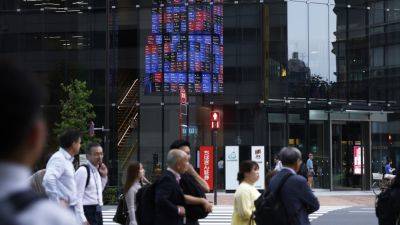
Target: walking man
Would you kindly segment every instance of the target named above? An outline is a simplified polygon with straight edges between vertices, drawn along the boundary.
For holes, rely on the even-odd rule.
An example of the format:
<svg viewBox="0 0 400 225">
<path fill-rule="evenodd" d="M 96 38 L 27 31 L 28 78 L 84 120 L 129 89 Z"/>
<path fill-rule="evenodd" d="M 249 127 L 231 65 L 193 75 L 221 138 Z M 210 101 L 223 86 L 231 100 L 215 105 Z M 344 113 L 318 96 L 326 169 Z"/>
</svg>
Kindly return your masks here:
<svg viewBox="0 0 400 225">
<path fill-rule="evenodd" d="M 167 156 L 167 162 L 168 168 L 163 174 L 155 188 L 155 208 L 156 206 L 155 223 L 153 224 L 172 225 L 184 225 L 184 218 L 186 214 L 185 207 L 184 208 L 185 202 L 184 195 L 180 186 L 179 187 L 179 182 L 181 178 L 181 174 L 185 173 L 187 169 L 188 165 L 188 156 L 183 151 L 175 149 L 170 151 Z"/>
<path fill-rule="evenodd" d="M 73 164 L 74 156 L 78 154 L 80 149 L 81 143 L 81 135 L 79 131 L 75 130 L 67 130 L 61 135 L 59 139 L 60 143 L 60 147 L 58 151 L 54 153 L 48 162 L 46 167 L 46 171 L 45 175 L 43 179 L 43 184 L 47 194 L 50 199 L 56 202 L 65 207 L 69 207 L 75 213 L 75 207 L 77 203 L 77 194 L 75 178 L 75 170 Z"/>
<path fill-rule="evenodd" d="M 77 187 L 77 205 L 76 209 L 78 218 L 82 224 L 87 225 L 103 225 L 102 215 L 103 197 L 102 193 L 107 183 L 108 179 L 108 172 L 107 168 L 103 162 L 103 150 L 100 144 L 96 143 L 90 143 L 87 148 L 86 152 L 86 156 L 88 160 L 87 164 L 82 166 L 76 171 L 75 175 L 75 179 Z"/>
<path fill-rule="evenodd" d="M 296 174 L 299 171 L 302 160 L 301 152 L 297 148 L 291 147 L 285 147 L 280 152 L 279 157 L 281 160 L 283 165 L 282 170 L 275 175 L 270 182 L 269 187 L 272 192 L 276 191 L 282 180 L 289 176 L 280 190 L 280 197 L 286 210 L 287 216 L 291 225 L 311 225 L 308 216 L 319 209 L 319 202 L 315 195 L 312 192 L 305 178 Z"/>
<path fill-rule="evenodd" d="M 31 174 L 31 169 L 42 155 L 47 133 L 45 122 L 41 114 L 41 108 L 40 106 L 43 102 L 44 93 L 42 88 L 33 80 L 32 75 L 23 73 L 13 66 L 7 63 L 0 61 L 0 101 L 4 106 L 0 111 L 0 117 L 2 121 L 0 124 L 0 128 L 3 132 L 0 138 L 1 142 L 0 159 L 0 225 L 18 224 L 29 225 L 77 225 L 75 218 L 71 212 L 48 200 L 36 194 L 30 187 L 28 179 Z"/>
<path fill-rule="evenodd" d="M 205 192 L 209 192 L 209 187 L 206 181 L 196 172 L 191 164 L 188 164 L 188 168 L 186 172 L 181 175 L 180 184 L 182 188 L 184 195 L 186 204 L 186 225 L 197 225 L 199 224 L 198 220 L 207 217 L 208 213 L 212 211 L 212 204 L 207 201 L 206 197 Z M 170 149 L 177 149 L 182 150 L 188 157 L 189 161 L 191 156 L 190 151 L 190 143 L 186 141 L 182 140 L 177 140 L 171 144 Z"/>
</svg>

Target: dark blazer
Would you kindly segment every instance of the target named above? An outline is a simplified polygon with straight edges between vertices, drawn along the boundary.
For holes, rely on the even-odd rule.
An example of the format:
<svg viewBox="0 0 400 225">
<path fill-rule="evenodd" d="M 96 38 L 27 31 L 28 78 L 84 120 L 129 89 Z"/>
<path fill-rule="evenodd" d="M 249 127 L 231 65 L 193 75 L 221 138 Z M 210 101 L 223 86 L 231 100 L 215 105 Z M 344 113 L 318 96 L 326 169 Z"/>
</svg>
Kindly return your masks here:
<svg viewBox="0 0 400 225">
<path fill-rule="evenodd" d="M 185 206 L 184 195 L 181 188 L 178 183 L 173 173 L 167 170 L 163 174 L 155 188 L 155 203 L 156 207 L 155 224 L 170 225 L 183 225 L 183 217 L 178 215 L 178 210 L 177 205 Z"/>
<path fill-rule="evenodd" d="M 288 214 L 288 218 L 292 218 L 290 221 L 292 225 L 310 225 L 308 215 L 318 210 L 320 206 L 318 200 L 309 187 L 305 178 L 299 175 L 292 175 L 286 182 L 282 187 L 280 196 Z M 269 185 L 270 189 L 274 192 L 285 174 L 291 173 L 291 171 L 283 168 L 280 172 L 273 177 Z"/>
</svg>

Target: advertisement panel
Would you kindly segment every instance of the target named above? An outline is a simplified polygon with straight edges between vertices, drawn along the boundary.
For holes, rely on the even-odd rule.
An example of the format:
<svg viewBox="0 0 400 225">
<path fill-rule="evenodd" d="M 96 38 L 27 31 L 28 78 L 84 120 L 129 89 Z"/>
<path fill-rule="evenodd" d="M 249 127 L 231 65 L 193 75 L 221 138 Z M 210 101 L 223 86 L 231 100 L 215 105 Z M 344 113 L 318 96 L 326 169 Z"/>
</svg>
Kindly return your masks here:
<svg viewBox="0 0 400 225">
<path fill-rule="evenodd" d="M 253 185 L 258 189 L 264 189 L 265 187 L 264 183 L 265 171 L 265 150 L 264 146 L 252 146 L 251 149 L 251 160 L 257 162 L 259 166 L 259 180 Z"/>
<path fill-rule="evenodd" d="M 226 146 L 225 149 L 225 189 L 233 191 L 237 189 L 239 185 L 237 179 L 237 174 L 239 170 L 239 146 Z"/>
<path fill-rule="evenodd" d="M 208 184 L 211 190 L 212 188 L 213 190 L 214 178 L 214 150 L 213 146 L 200 146 L 200 175 Z"/>
<path fill-rule="evenodd" d="M 364 148 L 360 146 L 355 146 L 353 147 L 354 161 L 353 170 L 355 175 L 361 175 L 362 173 L 365 174 L 364 167 L 364 162 L 365 155 Z M 362 157 L 363 155 L 364 157 Z"/>
</svg>

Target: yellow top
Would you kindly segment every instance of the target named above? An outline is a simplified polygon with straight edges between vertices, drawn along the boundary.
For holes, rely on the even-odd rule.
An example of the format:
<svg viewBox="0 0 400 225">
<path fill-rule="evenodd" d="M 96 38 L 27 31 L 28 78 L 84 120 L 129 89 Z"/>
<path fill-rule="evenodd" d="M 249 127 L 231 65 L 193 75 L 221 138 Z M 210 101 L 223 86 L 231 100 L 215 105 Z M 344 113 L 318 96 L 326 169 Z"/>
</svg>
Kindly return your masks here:
<svg viewBox="0 0 400 225">
<path fill-rule="evenodd" d="M 239 186 L 235 193 L 234 198 L 234 207 L 232 219 L 232 225 L 252 225 L 256 223 L 253 220 L 251 224 L 250 223 L 250 219 L 252 214 L 255 209 L 254 202 L 260 195 L 259 191 L 252 185 L 249 184 L 245 182 L 242 182 Z"/>
</svg>

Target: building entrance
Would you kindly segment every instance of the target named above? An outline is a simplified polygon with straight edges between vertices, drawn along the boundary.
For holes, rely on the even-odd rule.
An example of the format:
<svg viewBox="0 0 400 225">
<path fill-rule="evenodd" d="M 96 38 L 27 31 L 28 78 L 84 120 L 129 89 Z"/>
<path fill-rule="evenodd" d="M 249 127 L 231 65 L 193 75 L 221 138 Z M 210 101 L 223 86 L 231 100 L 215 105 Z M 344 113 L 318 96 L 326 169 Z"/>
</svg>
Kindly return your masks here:
<svg viewBox="0 0 400 225">
<path fill-rule="evenodd" d="M 339 121 L 332 121 L 332 188 L 335 190 L 352 189 L 357 190 L 365 190 L 369 188 L 369 178 L 368 174 L 370 174 L 369 163 L 370 159 L 369 146 L 369 122 Z"/>
</svg>

